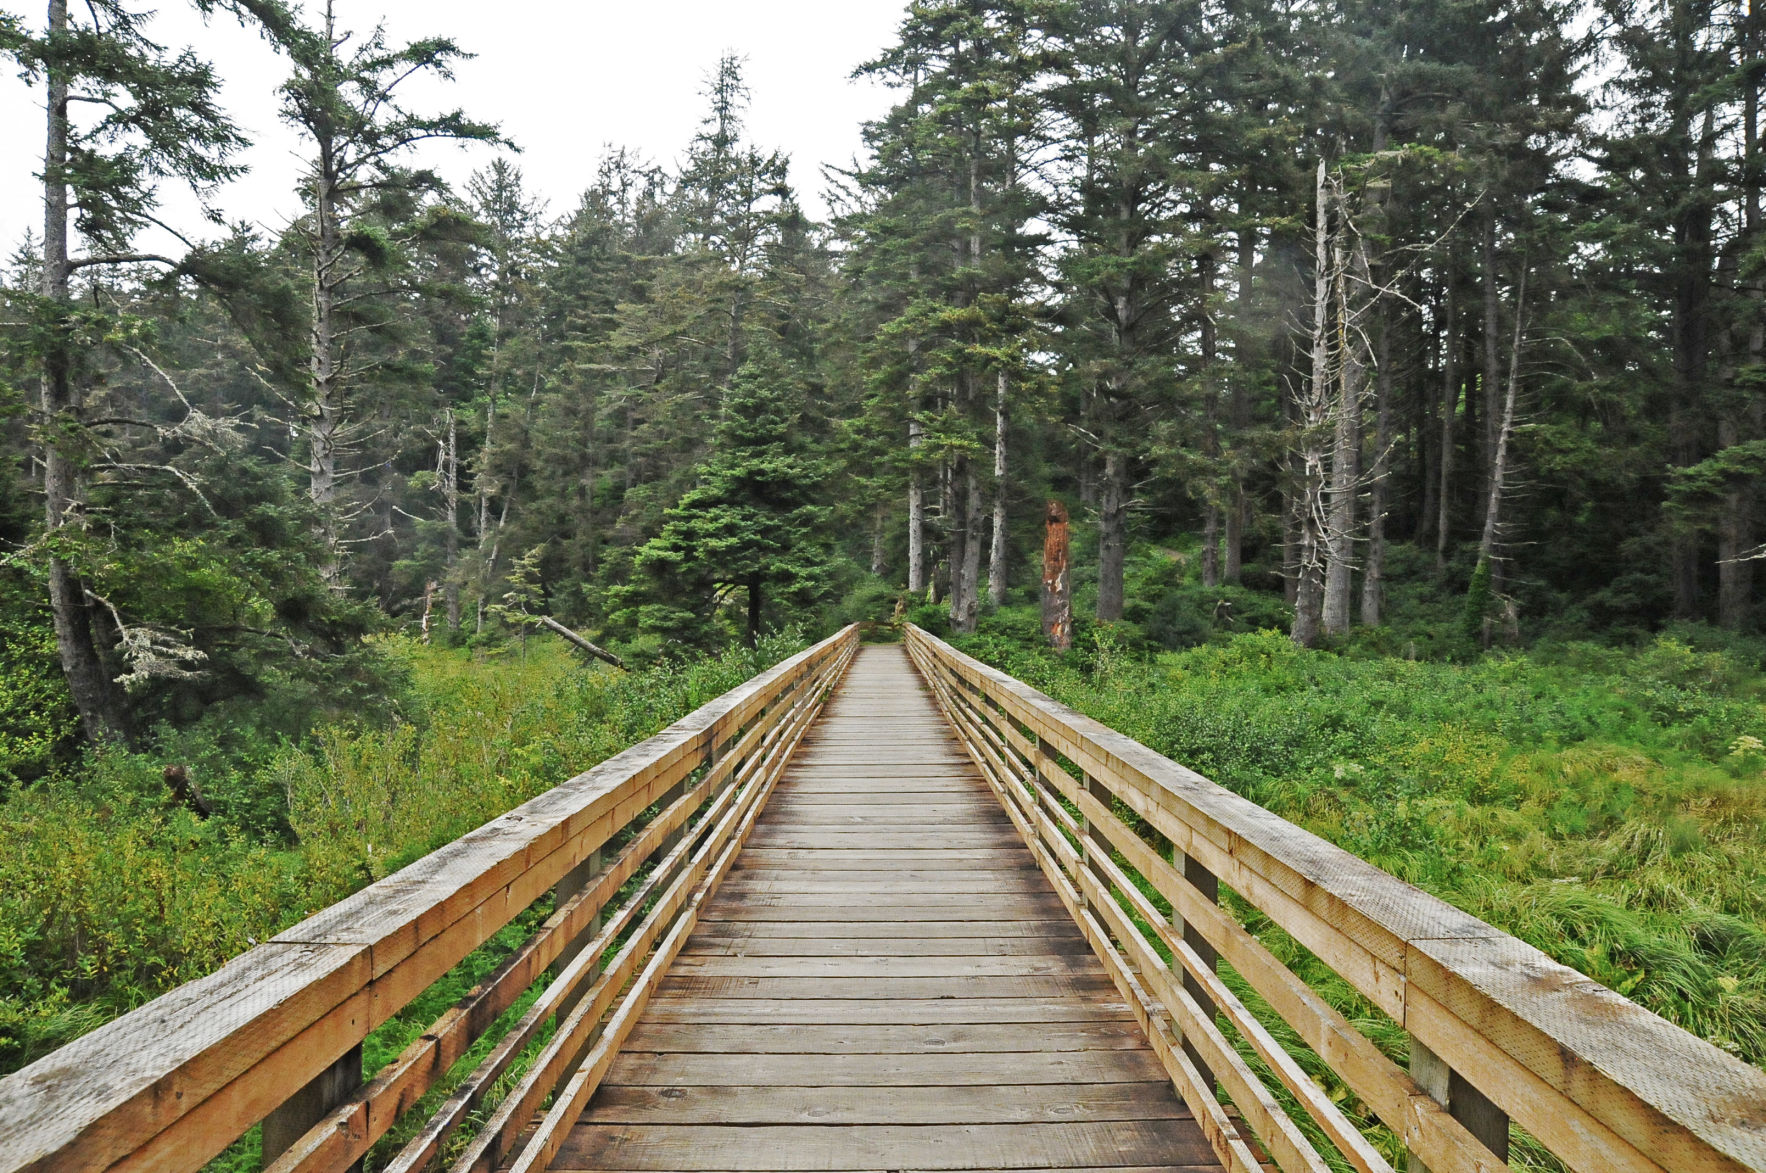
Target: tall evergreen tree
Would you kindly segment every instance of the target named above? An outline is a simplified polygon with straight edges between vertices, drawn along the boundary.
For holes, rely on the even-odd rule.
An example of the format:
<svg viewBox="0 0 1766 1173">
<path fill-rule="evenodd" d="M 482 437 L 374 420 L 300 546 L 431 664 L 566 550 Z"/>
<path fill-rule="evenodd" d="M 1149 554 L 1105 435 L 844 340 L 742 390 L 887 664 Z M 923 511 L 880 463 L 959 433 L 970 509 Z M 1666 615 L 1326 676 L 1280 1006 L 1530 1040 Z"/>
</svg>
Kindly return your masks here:
<svg viewBox="0 0 1766 1173">
<path fill-rule="evenodd" d="M 829 511 L 821 496 L 828 469 L 808 453 L 798 428 L 803 412 L 803 388 L 773 350 L 763 348 L 752 355 L 727 394 L 712 456 L 696 470 L 695 483 L 666 514 L 661 533 L 638 550 L 635 563 L 649 581 L 624 592 L 639 629 L 700 645 L 712 638 L 718 607 L 735 591 L 743 592 L 745 607 L 744 636 L 749 646 L 755 645 L 770 607 L 805 607 L 825 591 Z"/>
<path fill-rule="evenodd" d="M 424 239 L 460 233 L 460 218 L 448 204 L 435 198 L 440 180 L 431 172 L 404 167 L 413 146 L 430 140 L 497 141 L 496 127 L 471 120 L 458 110 L 437 115 L 416 113 L 403 104 L 411 81 L 425 76 L 451 79 L 453 64 L 466 56 L 450 39 L 430 38 L 392 49 L 379 27 L 362 38 L 339 27 L 334 0 L 326 0 L 320 24 L 290 39 L 293 76 L 282 88 L 283 116 L 312 148 L 301 190 L 308 210 L 293 232 L 303 257 L 309 313 L 298 426 L 304 439 L 308 487 L 332 561 L 328 573 L 341 582 L 346 527 L 361 511 L 344 497 L 346 484 L 359 472 L 347 459 L 370 425 L 357 400 L 371 383 L 396 385 L 402 372 L 396 339 L 389 354 L 372 343 L 395 332 L 405 317 L 399 296 L 412 290 L 412 249 Z"/>
<path fill-rule="evenodd" d="M 26 80 L 43 91 L 47 120 L 42 178 L 45 215 L 38 295 L 32 304 L 40 410 L 37 455 L 42 471 L 47 579 L 60 661 L 87 737 L 96 740 L 124 738 L 130 730 L 127 709 L 117 686 L 116 642 L 124 635 L 93 597 L 81 565 L 86 527 L 83 475 L 95 441 L 85 410 L 86 360 L 106 328 L 103 311 L 76 311 L 72 286 L 77 274 L 132 264 L 180 265 L 177 259 L 134 253 L 131 244 L 141 229 L 157 224 L 158 184 L 179 181 L 204 194 L 239 172 L 232 158 L 244 140 L 216 102 L 219 81 L 212 67 L 189 50 L 173 54 L 150 38 L 151 10 L 120 0 L 94 0 L 77 12 L 64 0 L 50 0 L 44 27 L 33 31 L 12 20 L 0 25 L 0 51 L 20 65 Z M 261 23 L 273 36 L 286 37 L 291 29 L 288 13 L 277 0 L 198 0 L 196 8 L 206 14 L 222 9 Z M 75 115 L 89 107 L 100 112 L 91 120 Z"/>
</svg>

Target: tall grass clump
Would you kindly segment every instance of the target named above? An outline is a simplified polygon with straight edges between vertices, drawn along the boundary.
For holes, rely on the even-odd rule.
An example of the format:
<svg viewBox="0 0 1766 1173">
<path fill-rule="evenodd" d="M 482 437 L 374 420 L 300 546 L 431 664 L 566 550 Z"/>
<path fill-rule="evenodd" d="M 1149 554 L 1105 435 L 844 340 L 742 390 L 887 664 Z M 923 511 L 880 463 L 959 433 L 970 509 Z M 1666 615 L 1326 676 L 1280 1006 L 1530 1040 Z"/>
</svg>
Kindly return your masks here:
<svg viewBox="0 0 1766 1173">
<path fill-rule="evenodd" d="M 330 724 L 297 743 L 254 745 L 229 754 L 170 735 L 152 752 L 99 751 L 72 770 L 0 794 L 0 1072 L 10 1071 L 180 983 L 205 975 L 253 945 L 663 728 L 803 646 L 789 634 L 721 655 L 625 673 L 581 665 L 560 642 L 534 638 L 525 650 L 462 652 L 392 638 L 379 646 L 410 681 L 390 718 Z M 167 765 L 184 765 L 214 803 L 216 814 L 204 820 L 170 795 L 163 777 Z"/>
<path fill-rule="evenodd" d="M 1766 677 L 1747 648 L 1705 647 L 1669 635 L 1634 649 L 1571 644 L 1450 663 L 1301 650 L 1278 631 L 1245 634 L 1181 651 L 1149 655 L 1124 649 L 1108 628 L 1095 630 L 1085 648 L 1061 657 L 1039 647 L 1033 613 L 1006 609 L 963 645 L 967 651 L 1348 850 L 1515 935 L 1752 1064 L 1766 1065 Z"/>
</svg>

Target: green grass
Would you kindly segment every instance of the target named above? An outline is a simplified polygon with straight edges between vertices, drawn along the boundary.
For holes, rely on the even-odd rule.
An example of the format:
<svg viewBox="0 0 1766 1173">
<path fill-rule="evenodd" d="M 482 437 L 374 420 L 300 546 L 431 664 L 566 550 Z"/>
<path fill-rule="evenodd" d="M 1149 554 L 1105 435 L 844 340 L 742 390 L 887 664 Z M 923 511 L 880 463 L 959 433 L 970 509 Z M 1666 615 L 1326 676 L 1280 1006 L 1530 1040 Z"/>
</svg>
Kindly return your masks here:
<svg viewBox="0 0 1766 1173">
<path fill-rule="evenodd" d="M 493 652 L 447 650 L 398 639 L 380 645 L 410 679 L 398 720 L 329 725 L 299 744 L 264 747 L 230 759 L 181 742 L 152 753 L 94 755 L 75 769 L 7 794 L 0 803 L 0 1073 L 9 1072 L 175 986 L 211 972 L 233 956 L 662 728 L 802 646 L 795 637 L 780 637 L 761 647 L 627 674 L 583 666 L 565 646 L 547 638 Z M 398 1032 L 419 1031 L 513 946 L 493 945 L 477 953 L 411 1010 L 379 1029 L 367 1050 L 369 1071 L 410 1041 Z M 204 762 L 195 779 L 216 801 L 220 812 L 204 822 L 169 799 L 161 774 L 167 763 Z"/>
<path fill-rule="evenodd" d="M 1451 663 L 1297 649 L 1281 632 L 1242 634 L 1176 653 L 1128 652 L 1101 629 L 1084 650 L 1060 656 L 1042 649 L 1032 611 L 1007 608 L 958 646 L 1369 861 L 1487 920 L 1750 1063 L 1766 1065 L 1766 678 L 1744 647 L 1701 649 L 1669 637 L 1632 650 L 1573 644 Z M 1403 1031 L 1255 910 L 1229 894 L 1229 904 L 1268 947 L 1401 1063 L 1407 1050 Z M 1395 1158 L 1399 1144 L 1313 1056 L 1304 1056 L 1309 1069 Z M 1519 1136 L 1517 1166 L 1553 1168 L 1533 1143 Z M 1228 979 L 1255 1009 L 1260 1004 L 1241 980 Z"/>
</svg>

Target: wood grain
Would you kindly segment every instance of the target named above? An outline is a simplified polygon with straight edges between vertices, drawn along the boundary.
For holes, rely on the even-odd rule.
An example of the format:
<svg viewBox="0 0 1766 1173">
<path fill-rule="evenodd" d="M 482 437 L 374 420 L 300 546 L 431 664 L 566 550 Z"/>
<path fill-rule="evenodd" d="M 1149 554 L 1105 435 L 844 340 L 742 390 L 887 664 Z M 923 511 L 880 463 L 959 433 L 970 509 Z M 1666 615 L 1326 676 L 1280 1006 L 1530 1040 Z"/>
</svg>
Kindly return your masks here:
<svg viewBox="0 0 1766 1173">
<path fill-rule="evenodd" d="M 849 1170 L 1173 1167 L 1216 1169 L 1209 1148 L 1129 1010 L 899 648 L 866 648 L 777 787 L 727 882 L 701 912 L 699 923 L 551 1166 L 559 1170 Z"/>
<path fill-rule="evenodd" d="M 1724 1173 L 1766 1168 L 1766 1075 L 1688 1034 L 1476 918 L 1410 886 L 912 627 L 906 642 L 976 761 L 1009 808 L 1028 800 L 1066 831 L 1101 829 L 1130 857 L 1114 810 L 1090 801 L 1092 788 L 1129 810 L 1325 962 L 1575 1170 Z M 1434 1170 L 1493 1171 L 1506 1165 L 1315 997 L 1244 934 L 1186 897 L 1187 881 L 1136 858 L 1135 866 L 1177 905 L 1207 946 L 1239 955 L 1235 965 L 1265 995 Z M 1027 811 L 1013 817 L 1028 836 L 1046 843 L 1062 872 L 1069 868 L 1064 835 L 1029 824 Z M 1051 766 L 1059 754 L 1086 774 L 1086 787 Z M 1083 825 L 1052 801 L 1056 792 L 1079 807 Z M 1301 1099 L 1336 1128 L 1322 1102 L 1303 1091 Z M 1279 1074 L 1292 1085 L 1298 1074 L 1289 1066 Z"/>
</svg>

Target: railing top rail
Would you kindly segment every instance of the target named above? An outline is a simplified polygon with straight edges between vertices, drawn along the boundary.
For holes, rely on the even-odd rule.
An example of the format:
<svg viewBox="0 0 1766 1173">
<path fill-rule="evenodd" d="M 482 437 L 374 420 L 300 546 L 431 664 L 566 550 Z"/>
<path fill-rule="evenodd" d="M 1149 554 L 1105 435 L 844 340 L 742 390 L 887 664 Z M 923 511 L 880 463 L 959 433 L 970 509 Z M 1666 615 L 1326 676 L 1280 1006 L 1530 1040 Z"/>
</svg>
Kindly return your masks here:
<svg viewBox="0 0 1766 1173">
<path fill-rule="evenodd" d="M 237 1135 L 383 1022 L 583 860 L 601 828 L 611 834 L 641 810 L 641 783 L 685 777 L 756 714 L 857 634 L 851 626 L 704 705 L 667 728 L 242 954 L 214 973 L 179 987 L 0 1080 L 0 1168 L 105 1168 L 174 1124 L 206 1111 L 215 1131 Z M 249 1072 L 250 1093 L 219 1103 L 211 1097 Z"/>
<path fill-rule="evenodd" d="M 1551 1102 L 1578 1109 L 1667 1169 L 1766 1170 L 1766 1073 L 1698 1038 L 1520 940 L 1333 845 L 909 624 L 909 633 L 1016 720 L 1094 777 L 1134 788 L 1170 813 L 1195 836 L 1177 847 L 1202 859 L 1228 885 L 1327 960 L 1364 995 L 1523 1123 Z M 1330 934 L 1333 957 L 1317 946 Z"/>
</svg>

